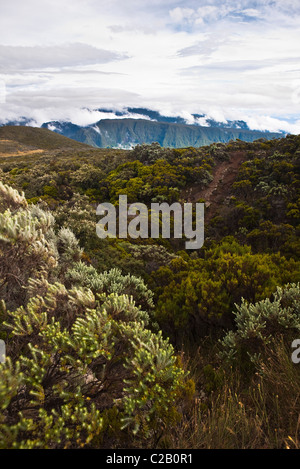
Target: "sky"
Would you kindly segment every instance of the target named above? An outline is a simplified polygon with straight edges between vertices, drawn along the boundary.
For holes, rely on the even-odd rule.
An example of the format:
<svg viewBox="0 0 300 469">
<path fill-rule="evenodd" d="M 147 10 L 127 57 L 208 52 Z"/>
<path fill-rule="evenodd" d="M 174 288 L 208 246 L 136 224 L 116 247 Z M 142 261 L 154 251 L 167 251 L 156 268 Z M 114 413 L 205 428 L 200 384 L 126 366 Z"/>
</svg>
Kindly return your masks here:
<svg viewBox="0 0 300 469">
<path fill-rule="evenodd" d="M 130 107 L 145 107 L 170 116 L 183 116 L 188 123 L 195 123 L 192 114 L 204 114 L 219 121 L 243 119 L 254 129 L 300 133 L 300 0 L 184 0 L 0 0 L 0 119 L 2 123 L 24 117 L 31 119 L 32 126 L 55 120 L 67 120 L 79 125 L 90 125 L 107 116 L 98 110 L 105 108 L 115 111 Z"/>
</svg>

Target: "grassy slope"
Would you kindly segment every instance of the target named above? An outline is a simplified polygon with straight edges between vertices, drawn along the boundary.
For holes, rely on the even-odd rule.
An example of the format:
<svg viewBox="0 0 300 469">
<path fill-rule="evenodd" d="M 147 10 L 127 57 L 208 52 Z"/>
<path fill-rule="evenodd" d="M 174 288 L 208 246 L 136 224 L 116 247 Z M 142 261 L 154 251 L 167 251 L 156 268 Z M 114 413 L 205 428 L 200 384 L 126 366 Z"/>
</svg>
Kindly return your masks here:
<svg viewBox="0 0 300 469">
<path fill-rule="evenodd" d="M 28 146 L 32 149 L 54 150 L 62 147 L 78 149 L 89 149 L 88 145 L 80 143 L 55 133 L 49 130 L 25 126 L 4 126 L 0 128 L 0 140 L 9 140 L 23 145 Z"/>
<path fill-rule="evenodd" d="M 13 162 L 20 164 L 34 164 L 38 162 L 46 161 L 50 158 L 51 160 L 64 159 L 67 161 L 79 161 L 92 162 L 105 167 L 112 164 L 115 166 L 126 161 L 128 152 L 124 150 L 120 150 L 103 148 L 97 148 L 74 140 L 58 134 L 48 129 L 24 126 L 4 126 L 0 128 L 0 157 L 1 163 L 11 166 Z"/>
</svg>

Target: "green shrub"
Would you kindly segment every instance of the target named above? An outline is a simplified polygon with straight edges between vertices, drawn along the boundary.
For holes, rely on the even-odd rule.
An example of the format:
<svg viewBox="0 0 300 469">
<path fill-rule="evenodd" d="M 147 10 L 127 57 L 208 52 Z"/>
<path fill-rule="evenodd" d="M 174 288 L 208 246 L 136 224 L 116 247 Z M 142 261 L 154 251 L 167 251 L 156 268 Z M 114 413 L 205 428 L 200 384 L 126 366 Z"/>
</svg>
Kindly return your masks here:
<svg viewBox="0 0 300 469">
<path fill-rule="evenodd" d="M 0 188 L 3 195 L 2 201 L 0 251 L 2 263 L 0 272 L 1 294 L 0 337 L 5 337 L 7 358 L 0 366 L 0 448 L 89 448 L 106 447 L 124 444 L 146 447 L 154 445 L 165 431 L 170 431 L 180 417 L 180 403 L 189 394 L 190 385 L 172 347 L 160 332 L 152 333 L 148 311 L 140 307 L 152 308 L 152 295 L 141 279 L 130 275 L 124 276 L 116 269 L 98 275 L 94 269 L 79 262 L 82 252 L 74 235 L 68 228 L 62 228 L 55 235 L 53 216 L 36 206 L 28 206 L 24 197 L 3 184 Z"/>
<path fill-rule="evenodd" d="M 228 332 L 222 341 L 223 351 L 221 354 L 222 357 L 233 362 L 239 363 L 242 367 L 250 361 L 258 365 L 262 354 L 268 350 L 272 354 L 272 345 L 280 336 L 288 340 L 300 333 L 300 288 L 299 284 L 288 284 L 283 287 L 277 287 L 276 291 L 273 295 L 273 299 L 268 298 L 255 303 L 248 303 L 243 299 L 241 305 L 236 305 L 235 320 L 236 330 Z"/>
</svg>

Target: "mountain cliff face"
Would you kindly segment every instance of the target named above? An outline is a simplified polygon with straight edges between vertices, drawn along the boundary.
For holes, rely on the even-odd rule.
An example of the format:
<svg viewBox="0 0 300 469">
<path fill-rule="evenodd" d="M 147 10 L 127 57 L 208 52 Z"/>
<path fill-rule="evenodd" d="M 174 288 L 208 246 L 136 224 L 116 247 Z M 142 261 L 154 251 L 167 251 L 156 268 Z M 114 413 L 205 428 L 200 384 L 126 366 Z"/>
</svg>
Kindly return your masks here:
<svg viewBox="0 0 300 469">
<path fill-rule="evenodd" d="M 91 125 L 83 126 L 77 125 L 69 121 L 54 121 L 43 123 L 41 127 L 52 131 L 60 135 L 97 148 L 111 148 L 130 149 L 139 144 L 150 144 L 157 141 L 162 147 L 176 148 L 199 147 L 218 142 L 226 143 L 230 141 L 239 139 L 246 142 L 252 142 L 260 138 L 264 138 L 268 140 L 285 136 L 284 132 L 273 133 L 266 131 L 250 130 L 246 122 L 242 121 L 232 121 L 218 122 L 202 114 L 191 114 L 187 120 L 180 116 L 165 116 L 156 111 L 143 108 L 127 108 L 122 111 L 115 111 L 107 109 L 96 109 L 104 118 Z M 21 126 L 25 127 L 34 125 L 31 120 L 23 118 L 18 121 L 5 124 L 4 126 Z"/>
<path fill-rule="evenodd" d="M 239 139 L 247 142 L 251 142 L 260 138 L 272 139 L 282 136 L 282 134 L 249 130 L 246 128 L 222 127 L 218 126 L 212 127 L 171 122 L 161 122 L 142 119 L 123 118 L 121 119 L 103 119 L 91 126 L 86 127 L 82 127 L 69 123 L 53 122 L 43 124 L 43 127 L 47 128 L 77 141 L 101 148 L 131 148 L 138 144 L 157 142 L 163 147 L 180 148 L 192 146 L 197 147 L 211 144 L 217 142 L 227 143 L 231 140 Z"/>
</svg>

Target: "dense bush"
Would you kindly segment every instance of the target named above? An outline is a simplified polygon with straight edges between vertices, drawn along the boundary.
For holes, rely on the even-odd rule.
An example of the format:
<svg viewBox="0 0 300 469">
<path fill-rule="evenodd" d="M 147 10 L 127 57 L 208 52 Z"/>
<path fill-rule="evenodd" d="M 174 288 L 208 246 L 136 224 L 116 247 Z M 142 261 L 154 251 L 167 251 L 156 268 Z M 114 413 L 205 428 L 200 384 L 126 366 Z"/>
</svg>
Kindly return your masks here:
<svg viewBox="0 0 300 469">
<path fill-rule="evenodd" d="M 55 234 L 53 216 L 36 206 L 28 206 L 25 199 L 9 187 L 2 185 L 1 242 L 1 290 L 2 303 L 0 331 L 7 344 L 7 359 L 0 367 L 0 448 L 71 448 L 128 445 L 132 444 L 146 446 L 155 444 L 163 433 L 177 423 L 180 416 L 180 403 L 193 394 L 193 383 L 188 381 L 174 353 L 174 349 L 162 335 L 151 331 L 148 312 L 135 304 L 134 297 L 140 305 L 152 308 L 152 296 L 142 280 L 129 275 L 124 277 L 116 270 L 98 275 L 93 268 L 79 262 L 81 253 L 76 238 L 70 230 L 63 228 Z"/>
<path fill-rule="evenodd" d="M 164 149 L 157 144 L 137 146 L 133 151 L 80 148 L 59 148 L 45 145 L 42 153 L 0 159 L 0 260 L 0 339 L 5 340 L 8 358 L 0 367 L 0 448 L 117 448 L 121 447 L 208 448 L 299 448 L 299 401 L 300 367 L 291 360 L 291 343 L 299 334 L 299 304 L 300 254 L 299 239 L 300 137 L 288 136 L 279 140 L 260 140 L 250 143 L 239 141 L 196 148 Z M 192 252 L 183 250 L 184 240 L 150 239 L 99 239 L 96 233 L 96 205 L 104 200 L 117 204 L 119 194 L 127 194 L 129 202 L 206 201 L 204 247 Z"/>
<path fill-rule="evenodd" d="M 250 247 L 240 245 L 234 238 L 229 237 L 219 244 L 206 251 L 203 259 L 173 259 L 168 266 L 162 267 L 152 275 L 153 287 L 157 297 L 157 304 L 155 313 L 157 321 L 168 336 L 178 344 L 185 338 L 197 343 L 201 337 L 206 335 L 216 327 L 233 327 L 233 307 L 243 296 L 247 301 L 255 302 L 271 295 L 277 285 L 282 285 L 290 281 L 299 281 L 299 263 L 292 260 L 288 261 L 281 255 L 253 254 Z"/>
<path fill-rule="evenodd" d="M 283 336 L 285 340 L 291 339 L 300 333 L 300 285 L 299 284 L 288 284 L 283 287 L 277 287 L 272 299 L 267 298 L 255 303 L 248 303 L 243 299 L 241 305 L 236 305 L 237 309 L 234 313 L 235 319 L 235 329 L 228 332 L 222 341 L 222 345 L 224 349 L 222 353 L 223 357 L 233 362 L 237 362 L 241 365 L 245 366 L 249 360 L 257 364 L 259 362 L 261 353 L 272 353 L 272 345 L 278 342 L 278 338 Z"/>
</svg>

